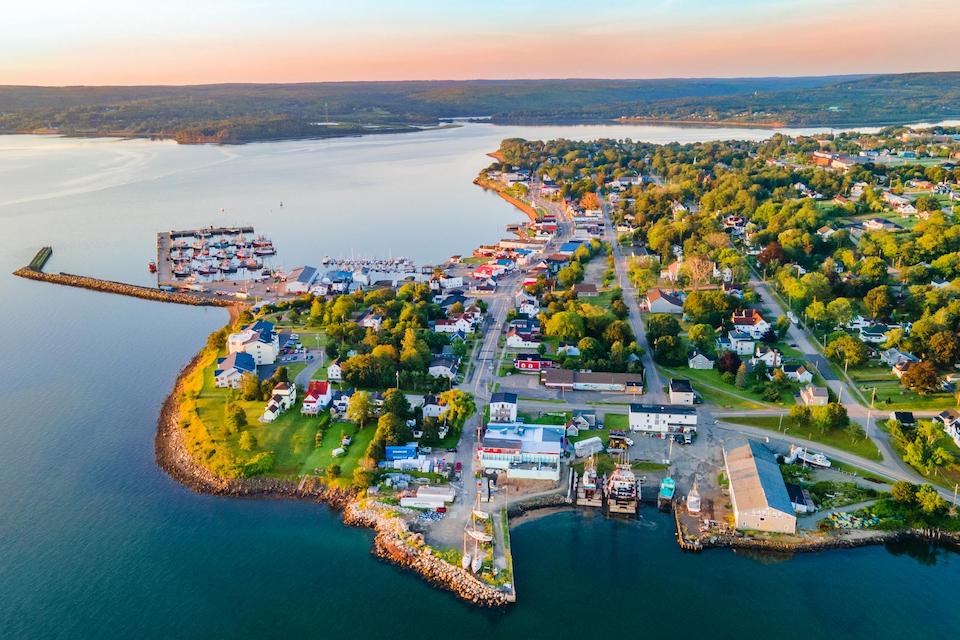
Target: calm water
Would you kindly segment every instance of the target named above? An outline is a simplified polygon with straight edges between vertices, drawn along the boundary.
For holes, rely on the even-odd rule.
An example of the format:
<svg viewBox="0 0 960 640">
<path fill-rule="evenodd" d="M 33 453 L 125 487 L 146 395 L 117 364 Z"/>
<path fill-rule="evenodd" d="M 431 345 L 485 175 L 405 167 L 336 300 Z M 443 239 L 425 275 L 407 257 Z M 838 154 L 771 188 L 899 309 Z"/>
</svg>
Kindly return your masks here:
<svg viewBox="0 0 960 640">
<path fill-rule="evenodd" d="M 772 563 L 720 551 L 692 557 L 678 553 L 668 519 L 654 514 L 629 525 L 567 512 L 520 525 L 513 536 L 521 605 L 507 612 L 478 611 L 369 556 L 370 533 L 345 528 L 322 507 L 301 503 L 233 500 L 193 495 L 156 470 L 153 458 L 155 415 L 177 371 L 225 319 L 223 311 L 176 307 L 55 287 L 0 275 L 0 408 L 0 638 L 60 638 L 420 637 L 437 632 L 463 638 L 518 637 L 596 637 L 614 632 L 677 637 L 949 637 L 959 628 L 960 558 L 920 547 L 825 553 Z M 72 140 L 20 136 L 0 137 L 0 274 L 26 263 L 42 243 L 55 246 L 50 268 L 147 283 L 156 230 L 219 223 L 252 223 L 275 238 L 283 266 L 317 261 L 322 255 L 395 253 L 433 262 L 499 237 L 504 224 L 518 217 L 506 204 L 469 184 L 502 137 L 629 137 L 659 142 L 768 136 L 766 131 L 633 127 L 477 127 L 390 137 L 227 147 L 187 147 L 142 141 Z"/>
</svg>

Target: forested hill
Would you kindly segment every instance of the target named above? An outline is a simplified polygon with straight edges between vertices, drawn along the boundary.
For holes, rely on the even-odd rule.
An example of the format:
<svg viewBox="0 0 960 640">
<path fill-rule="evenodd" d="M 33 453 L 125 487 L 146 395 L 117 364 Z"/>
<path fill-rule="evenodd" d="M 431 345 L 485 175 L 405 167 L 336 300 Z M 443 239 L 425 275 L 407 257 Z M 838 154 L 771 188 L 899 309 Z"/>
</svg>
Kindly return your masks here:
<svg viewBox="0 0 960 640">
<path fill-rule="evenodd" d="M 502 123 L 546 123 L 600 122 L 622 119 L 675 122 L 810 125 L 887 124 L 960 117 L 960 72 L 890 75 L 781 78 L 624 80 L 544 80 L 368 82 L 105 87 L 38 87 L 0 86 L 0 132 L 59 132 L 71 135 L 127 135 L 172 137 L 182 142 L 231 142 L 302 137 L 321 137 L 408 130 L 413 126 L 436 125 L 441 118 L 485 116 Z"/>
</svg>

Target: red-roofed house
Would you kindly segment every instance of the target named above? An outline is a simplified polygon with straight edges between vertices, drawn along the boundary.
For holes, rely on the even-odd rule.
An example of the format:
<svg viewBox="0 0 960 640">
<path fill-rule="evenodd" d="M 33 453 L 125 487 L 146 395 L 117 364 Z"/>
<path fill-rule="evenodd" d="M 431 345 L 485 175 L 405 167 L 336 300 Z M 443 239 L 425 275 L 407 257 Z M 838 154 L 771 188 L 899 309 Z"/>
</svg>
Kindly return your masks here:
<svg viewBox="0 0 960 640">
<path fill-rule="evenodd" d="M 312 380 L 309 383 L 302 405 L 301 412 L 307 415 L 316 415 L 326 408 L 330 402 L 332 397 L 332 393 L 330 383 L 325 380 Z"/>
<path fill-rule="evenodd" d="M 770 323 L 765 320 L 760 312 L 755 309 L 749 308 L 733 312 L 732 320 L 736 330 L 749 334 L 752 338 L 757 339 L 761 338 L 771 327 Z"/>
</svg>

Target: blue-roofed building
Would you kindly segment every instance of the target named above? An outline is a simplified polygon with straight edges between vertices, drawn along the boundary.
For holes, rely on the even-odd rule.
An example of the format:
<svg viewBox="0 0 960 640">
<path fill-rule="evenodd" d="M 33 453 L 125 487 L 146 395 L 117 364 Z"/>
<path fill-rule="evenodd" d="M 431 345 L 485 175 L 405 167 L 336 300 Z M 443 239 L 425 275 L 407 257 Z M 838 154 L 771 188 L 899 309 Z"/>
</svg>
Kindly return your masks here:
<svg viewBox="0 0 960 640">
<path fill-rule="evenodd" d="M 318 278 L 318 273 L 316 268 L 311 266 L 303 266 L 293 269 L 288 275 L 285 282 L 285 288 L 287 293 L 301 294 L 309 292 L 310 288 Z"/>
<path fill-rule="evenodd" d="M 557 253 L 571 255 L 581 246 L 582 242 L 578 241 L 570 241 L 561 245 L 557 251 Z"/>
<path fill-rule="evenodd" d="M 214 372 L 215 386 L 222 388 L 238 388 L 243 375 L 247 373 L 255 373 L 257 364 L 251 354 L 243 352 L 234 352 L 223 358 L 217 359 L 217 366 Z"/>
<path fill-rule="evenodd" d="M 724 447 L 723 452 L 731 499 L 737 529 L 782 533 L 796 533 L 796 514 L 774 454 L 766 446 L 756 441 L 748 440 L 743 444 L 730 448 Z"/>
<path fill-rule="evenodd" d="M 269 365 L 274 363 L 279 355 L 280 347 L 279 335 L 274 330 L 273 323 L 261 320 L 245 327 L 238 333 L 230 334 L 227 339 L 227 346 L 230 353 L 247 353 L 253 358 L 256 365 Z"/>
</svg>

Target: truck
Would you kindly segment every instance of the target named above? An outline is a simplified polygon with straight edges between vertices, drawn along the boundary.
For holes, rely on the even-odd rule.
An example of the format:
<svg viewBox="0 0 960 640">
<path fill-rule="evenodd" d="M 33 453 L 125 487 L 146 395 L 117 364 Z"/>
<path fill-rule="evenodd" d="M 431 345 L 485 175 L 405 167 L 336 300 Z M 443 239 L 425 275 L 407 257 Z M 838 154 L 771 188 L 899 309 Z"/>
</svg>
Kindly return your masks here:
<svg viewBox="0 0 960 640">
<path fill-rule="evenodd" d="M 575 456 L 579 458 L 587 457 L 602 452 L 604 449 L 603 443 L 599 437 L 595 436 L 574 443 Z"/>
</svg>

